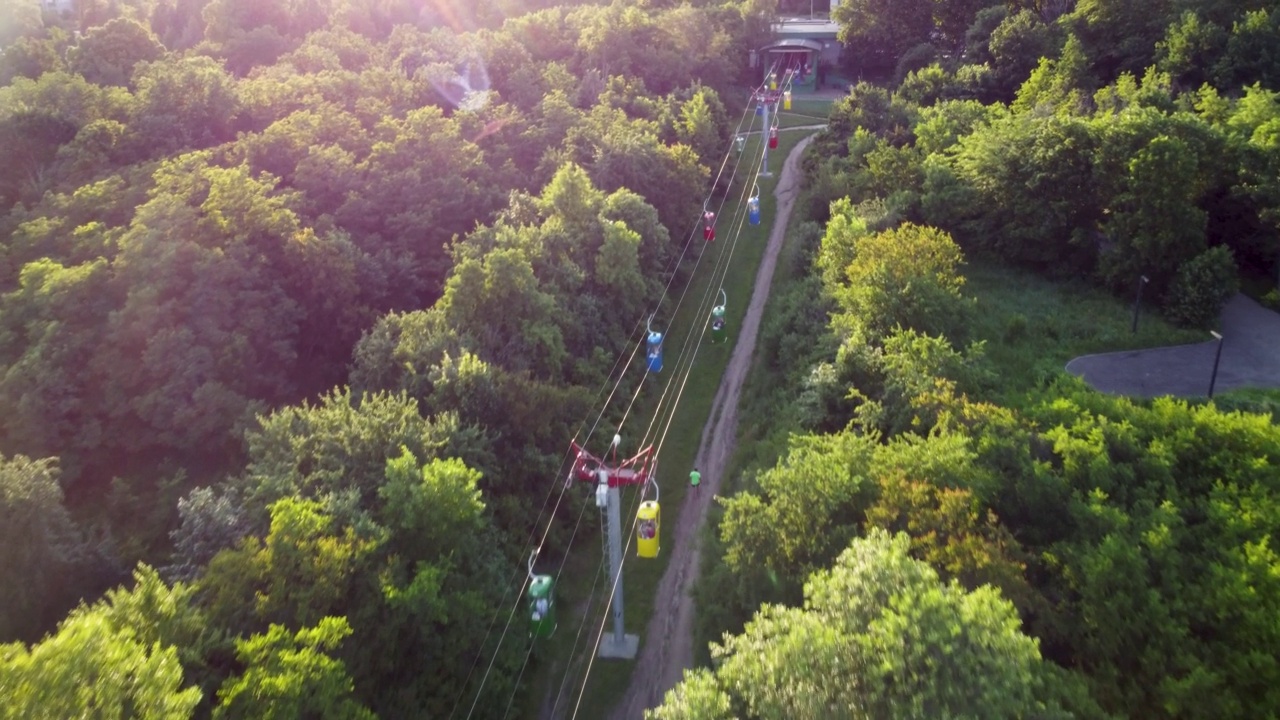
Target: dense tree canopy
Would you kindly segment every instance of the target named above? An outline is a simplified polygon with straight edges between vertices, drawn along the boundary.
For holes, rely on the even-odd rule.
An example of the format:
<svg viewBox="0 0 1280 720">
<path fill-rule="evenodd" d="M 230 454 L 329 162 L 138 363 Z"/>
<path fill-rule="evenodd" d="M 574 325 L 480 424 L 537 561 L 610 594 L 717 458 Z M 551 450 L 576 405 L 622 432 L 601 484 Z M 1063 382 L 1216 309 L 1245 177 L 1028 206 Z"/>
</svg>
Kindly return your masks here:
<svg viewBox="0 0 1280 720">
<path fill-rule="evenodd" d="M 709 188 L 752 77 L 745 58 L 768 41 L 775 0 L 588 2 L 576 0 L 84 0 L 65 13 L 20 0 L 0 4 L 0 536 L 0 717 L 446 717 L 466 698 L 494 718 L 532 697 L 529 645 L 489 631 L 518 595 L 532 532 L 563 548 L 587 499 L 571 495 L 547 517 L 530 511 L 562 482 L 564 453 L 619 359 L 636 348 L 653 303 L 690 280 L 684 245 Z M 861 80 L 838 102 L 805 164 L 809 218 L 788 271 L 799 289 L 766 318 L 764 364 L 786 376 L 782 413 L 768 410 L 783 455 L 746 474 L 745 491 L 725 500 L 714 542 L 724 558 L 701 591 L 716 656 L 670 695 L 657 717 L 1001 716 L 1268 717 L 1277 710 L 1275 504 L 1276 424 L 1211 403 L 1109 399 L 1045 372 L 1033 389 L 1003 389 L 965 277 L 965 256 L 1091 281 L 1126 296 L 1143 275 L 1162 314 L 1186 326 L 1211 327 L 1237 287 L 1261 296 L 1280 272 L 1280 10 L 1260 2 L 1081 0 L 840 2 L 845 77 Z M 1030 332 L 1024 317 L 999 338 L 1012 346 Z"/>
<path fill-rule="evenodd" d="M 969 593 L 955 583 L 944 584 L 927 564 L 909 557 L 907 536 L 879 531 L 852 542 L 830 569 L 817 573 L 806 583 L 804 608 L 765 605 L 743 632 L 712 648 L 716 669 L 686 672 L 685 678 L 648 717 L 701 719 L 743 717 L 774 718 L 893 717 L 1018 718 L 1036 712 L 1037 677 L 1041 663 L 1036 641 L 1022 634 L 1014 607 L 988 586 Z"/>
</svg>

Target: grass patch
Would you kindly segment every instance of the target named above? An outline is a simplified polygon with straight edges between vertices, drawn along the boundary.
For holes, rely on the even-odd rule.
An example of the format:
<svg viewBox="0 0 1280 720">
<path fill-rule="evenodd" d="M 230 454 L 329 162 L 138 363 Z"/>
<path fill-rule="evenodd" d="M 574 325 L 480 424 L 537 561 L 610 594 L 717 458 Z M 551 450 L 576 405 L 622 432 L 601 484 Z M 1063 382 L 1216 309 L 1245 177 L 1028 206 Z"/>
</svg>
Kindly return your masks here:
<svg viewBox="0 0 1280 720">
<path fill-rule="evenodd" d="M 1273 423 L 1280 424 L 1280 389 L 1269 389 L 1245 388 L 1216 393 L 1212 401 L 1219 409 L 1226 411 L 1238 411 L 1259 414 L 1270 415 Z"/>
<path fill-rule="evenodd" d="M 970 261 L 962 271 L 967 279 L 964 293 L 977 301 L 970 326 L 973 339 L 986 341 L 986 355 L 1001 382 L 995 399 L 1016 406 L 1016 400 L 1029 390 L 1042 385 L 1062 371 L 1069 360 L 1080 355 L 1191 343 L 1203 340 L 1203 332 L 1177 328 L 1165 321 L 1150 304 L 1144 301 L 1137 334 L 1131 332 L 1133 305 L 1083 281 L 1053 281 L 1027 271 L 982 261 Z"/>
<path fill-rule="evenodd" d="M 683 390 L 673 381 L 669 394 L 680 392 L 678 407 L 661 447 L 657 465 L 663 513 L 663 551 L 657 560 L 638 560 L 634 547 L 624 549 L 623 582 L 626 633 L 639 635 L 643 644 L 649 620 L 653 613 L 656 588 L 670 558 L 673 525 L 688 489 L 687 482 L 715 396 L 736 342 L 735 330 L 741 326 L 776 211 L 773 192 L 786 157 L 805 133 L 782 134 L 778 148 L 768 155 L 773 177 L 759 179 L 762 224 L 753 226 L 743 220 L 737 242 L 733 245 L 741 184 L 752 181 L 745 161 L 717 221 L 717 240 L 704 244 L 698 231 L 685 263 L 699 263 L 686 291 L 673 286 L 654 326 L 666 330 L 663 373 L 648 379 L 639 404 L 623 428 L 623 452 L 635 452 L 651 422 L 660 441 L 665 418 L 652 422 L 656 405 L 669 380 L 682 379 L 684 367 L 692 360 Z M 568 680 L 557 714 L 571 715 L 582 686 L 582 677 L 591 655 L 582 648 L 593 648 L 603 619 L 606 633 L 611 631 L 612 617 L 605 618 L 603 601 L 591 605 L 576 654 L 570 657 L 570 649 L 584 619 L 580 613 L 601 561 L 600 524 L 593 520 L 592 528 L 580 530 L 559 587 L 559 630 L 536 654 L 542 659 L 530 684 L 533 689 L 525 716 L 536 716 L 548 692 L 554 696 L 569 670 Z M 578 714 L 589 718 L 605 718 L 628 686 L 634 661 L 594 660 Z M 711 345 L 709 335 L 698 345 L 709 318 L 709 305 L 699 305 L 709 289 L 715 293 L 722 286 L 728 295 L 726 314 L 730 342 Z M 629 536 L 634 516 L 635 490 L 623 491 L 623 529 Z M 749 136 L 743 155 L 744 160 L 759 156 L 761 135 Z M 718 260 L 727 263 L 713 283 L 712 275 Z M 672 234 L 682 237 L 687 228 L 672 228 Z M 682 292 L 685 299 L 675 309 Z M 681 362 L 681 351 L 690 350 Z"/>
<path fill-rule="evenodd" d="M 791 110 L 778 110 L 779 128 L 786 128 L 820 124 L 825 124 L 828 120 L 834 100 L 802 99 L 793 99 Z"/>
</svg>

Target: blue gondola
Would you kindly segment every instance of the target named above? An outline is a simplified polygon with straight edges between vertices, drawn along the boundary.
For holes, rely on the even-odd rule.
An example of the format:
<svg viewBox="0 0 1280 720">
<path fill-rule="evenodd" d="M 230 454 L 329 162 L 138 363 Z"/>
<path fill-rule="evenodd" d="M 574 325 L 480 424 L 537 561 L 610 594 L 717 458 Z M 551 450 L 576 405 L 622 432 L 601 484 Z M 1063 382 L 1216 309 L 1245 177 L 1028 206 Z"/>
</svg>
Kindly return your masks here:
<svg viewBox="0 0 1280 720">
<path fill-rule="evenodd" d="M 663 361 L 663 334 L 655 331 L 651 328 L 652 316 L 649 320 L 647 344 L 647 359 L 649 371 L 656 373 L 662 371 Z"/>
<path fill-rule="evenodd" d="M 749 223 L 752 225 L 760 225 L 761 220 L 760 213 L 760 208 L 759 191 L 758 186 L 754 189 L 752 196 L 748 199 Z"/>
</svg>

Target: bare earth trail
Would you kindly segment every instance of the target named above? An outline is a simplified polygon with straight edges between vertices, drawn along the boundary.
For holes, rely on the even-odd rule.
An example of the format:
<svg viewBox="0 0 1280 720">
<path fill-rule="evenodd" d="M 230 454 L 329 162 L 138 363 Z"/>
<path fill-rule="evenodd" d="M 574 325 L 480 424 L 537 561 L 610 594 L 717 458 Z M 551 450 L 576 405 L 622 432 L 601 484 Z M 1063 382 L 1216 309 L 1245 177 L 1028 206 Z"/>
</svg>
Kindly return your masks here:
<svg viewBox="0 0 1280 720">
<path fill-rule="evenodd" d="M 659 705 L 665 693 L 681 681 L 684 669 L 694 667 L 693 638 L 694 603 L 690 591 L 699 571 L 701 529 L 713 497 L 717 494 L 736 443 L 738 399 L 754 354 L 756 339 L 792 209 L 800 188 L 799 159 L 813 136 L 801 140 L 786 159 L 774 192 L 777 202 L 776 215 L 743 323 L 711 411 L 710 420 L 704 429 L 696 462 L 704 477 L 700 490 L 688 492 L 673 531 L 671 560 L 659 584 L 653 614 L 632 673 L 630 685 L 611 715 L 614 720 L 639 720 L 646 709 Z"/>
</svg>

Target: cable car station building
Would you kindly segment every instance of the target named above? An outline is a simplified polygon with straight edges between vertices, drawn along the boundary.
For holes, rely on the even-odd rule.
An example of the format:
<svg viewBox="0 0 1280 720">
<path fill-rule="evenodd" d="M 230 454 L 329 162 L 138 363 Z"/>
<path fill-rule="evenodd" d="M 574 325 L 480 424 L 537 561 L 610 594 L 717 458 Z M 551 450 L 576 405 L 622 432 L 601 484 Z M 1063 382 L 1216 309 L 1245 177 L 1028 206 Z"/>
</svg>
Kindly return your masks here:
<svg viewBox="0 0 1280 720">
<path fill-rule="evenodd" d="M 764 73 L 771 67 L 798 68 L 802 71 L 794 77 L 791 85 L 794 90 L 801 92 L 818 90 L 818 80 L 838 65 L 842 45 L 838 39 L 839 25 L 826 18 L 781 18 L 772 25 L 774 38 L 771 43 L 751 53 L 751 64 L 760 74 L 760 80 L 765 82 Z"/>
</svg>

